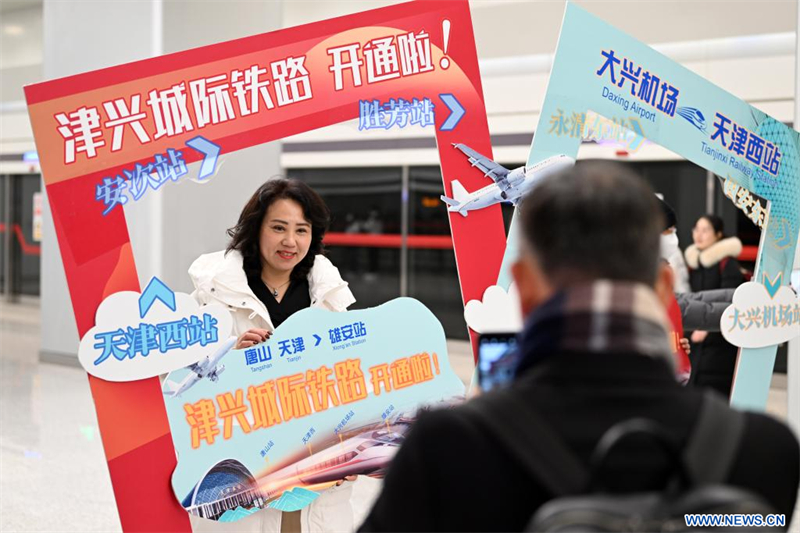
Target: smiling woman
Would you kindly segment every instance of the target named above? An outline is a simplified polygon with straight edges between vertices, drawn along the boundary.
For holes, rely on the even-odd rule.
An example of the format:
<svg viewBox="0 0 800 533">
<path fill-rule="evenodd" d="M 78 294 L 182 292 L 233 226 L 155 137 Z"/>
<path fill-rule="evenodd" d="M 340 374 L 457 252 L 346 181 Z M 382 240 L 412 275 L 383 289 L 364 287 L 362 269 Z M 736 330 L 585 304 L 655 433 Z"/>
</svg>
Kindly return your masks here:
<svg viewBox="0 0 800 533">
<path fill-rule="evenodd" d="M 317 307 L 335 311 L 344 311 L 356 301 L 336 267 L 325 257 L 322 242 L 330 220 L 330 211 L 319 195 L 305 183 L 295 179 L 275 178 L 267 181 L 252 196 L 243 209 L 236 225 L 227 231 L 231 240 L 226 250 L 200 256 L 190 267 L 189 274 L 195 287 L 193 296 L 200 304 L 219 303 L 226 305 L 233 317 L 233 334 L 237 336 L 235 349 L 245 349 L 267 340 L 275 329 L 292 314 L 308 307 Z M 360 478 L 355 482 L 340 484 L 318 498 L 306 511 L 309 520 L 330 525 L 331 530 L 352 529 L 353 511 L 349 496 L 356 484 L 375 484 Z M 288 520 L 281 526 L 286 514 L 274 509 L 265 509 L 237 523 L 243 530 L 268 532 L 298 530 L 296 521 Z M 192 517 L 194 531 L 219 531 L 214 523 Z M 373 493 L 378 488 L 371 486 Z"/>
<path fill-rule="evenodd" d="M 226 250 L 201 256 L 190 266 L 189 273 L 196 289 L 193 295 L 202 304 L 218 302 L 227 306 L 234 318 L 234 333 L 237 337 L 236 349 L 247 348 L 266 340 L 274 329 L 295 312 L 308 307 L 319 307 L 342 312 L 356 301 L 339 272 L 323 254 L 322 241 L 330 220 L 330 212 L 320 196 L 302 181 L 279 178 L 267 181 L 253 195 L 243 209 L 236 225 L 228 231 L 231 241 Z"/>
</svg>

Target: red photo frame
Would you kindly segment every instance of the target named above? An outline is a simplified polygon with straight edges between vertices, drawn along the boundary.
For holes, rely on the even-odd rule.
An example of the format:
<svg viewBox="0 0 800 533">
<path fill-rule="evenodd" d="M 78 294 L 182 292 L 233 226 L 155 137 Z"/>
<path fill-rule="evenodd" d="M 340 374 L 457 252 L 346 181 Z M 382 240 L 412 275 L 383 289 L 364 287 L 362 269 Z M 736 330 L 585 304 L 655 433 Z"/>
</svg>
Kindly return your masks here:
<svg viewBox="0 0 800 533">
<path fill-rule="evenodd" d="M 104 216 L 104 205 L 96 200 L 96 187 L 107 177 L 113 177 L 172 148 L 181 148 L 187 164 L 200 160 L 202 153 L 185 147 L 187 141 L 200 135 L 219 146 L 223 154 L 358 117 L 359 100 L 430 99 L 435 105 L 435 123 L 445 194 L 451 195 L 450 182 L 456 178 L 471 191 L 486 185 L 486 180 L 451 144 L 464 143 L 491 158 L 492 153 L 468 1 L 412 2 L 254 36 L 28 86 L 25 93 L 78 329 L 82 337 L 94 324 L 95 312 L 104 298 L 121 290 L 141 291 L 123 209 L 112 209 Z M 188 515 L 174 497 L 169 482 L 176 460 L 158 378 L 115 384 L 89 376 L 105 451 L 122 527 L 126 531 L 190 531 Z M 312 97 L 200 127 L 194 109 L 188 109 L 193 129 L 154 138 L 159 127 L 146 104 L 150 92 L 164 90 L 199 79 L 248 68 L 254 64 L 265 66 L 287 58 L 305 58 L 303 65 L 309 74 Z M 449 214 L 463 302 L 481 298 L 486 288 L 495 284 L 505 248 L 505 233 L 499 204 L 464 216 Z M 360 71 L 362 84 L 355 84 L 352 69 L 343 75 L 341 88 L 337 90 L 329 49 L 356 43 L 360 52 L 372 39 L 423 32 L 430 39 L 432 69 L 368 83 L 365 64 L 350 67 Z M 143 117 L 140 123 L 151 139 L 144 143 L 131 126 L 125 126 L 121 144 L 114 146 L 112 119 L 102 104 L 122 98 L 130 105 L 137 94 Z M 86 128 L 77 132 L 63 122 L 83 108 L 98 112 L 100 135 L 86 137 Z M 452 95 L 466 112 L 456 127 L 445 132 L 440 129 L 451 113 L 440 95 Z M 445 54 L 443 23 L 449 21 L 447 54 Z"/>
</svg>

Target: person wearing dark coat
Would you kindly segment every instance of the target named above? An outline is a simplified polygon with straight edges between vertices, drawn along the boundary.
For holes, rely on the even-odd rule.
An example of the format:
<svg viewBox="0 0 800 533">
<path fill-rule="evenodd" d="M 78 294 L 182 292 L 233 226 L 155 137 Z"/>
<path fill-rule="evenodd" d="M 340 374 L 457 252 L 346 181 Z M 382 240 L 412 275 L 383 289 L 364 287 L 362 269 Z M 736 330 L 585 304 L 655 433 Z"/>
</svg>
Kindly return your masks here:
<svg viewBox="0 0 800 533">
<path fill-rule="evenodd" d="M 718 332 L 720 328 L 720 320 L 725 310 L 732 302 L 734 289 L 723 289 L 694 292 L 689 291 L 688 272 L 685 272 L 685 282 L 679 288 L 680 270 L 686 271 L 686 266 L 679 246 L 677 234 L 677 216 L 675 211 L 664 199 L 659 196 L 659 204 L 665 219 L 664 226 L 661 236 L 661 258 L 669 263 L 675 274 L 675 295 L 681 315 L 682 325 L 685 331 L 701 330 Z"/>
<path fill-rule="evenodd" d="M 705 215 L 697 220 L 693 232 L 694 244 L 688 247 L 685 252 L 686 263 L 689 268 L 689 282 L 693 292 L 715 289 L 735 289 L 744 281 L 740 266 L 736 258 L 742 251 L 742 243 L 737 237 L 724 238 L 722 219 L 714 215 Z M 721 333 L 696 330 L 689 336 L 692 343 L 690 357 L 692 371 L 688 385 L 713 388 L 726 397 L 730 396 L 734 375 L 738 349 L 726 341 Z"/>
<path fill-rule="evenodd" d="M 731 305 L 735 289 L 719 289 L 696 292 L 676 293 L 675 296 L 681 312 L 683 326 L 687 331 L 700 330 L 711 332 L 719 332 L 721 319 L 727 307 Z"/>
<path fill-rule="evenodd" d="M 588 469 L 591 455 L 601 437 L 612 427 L 635 416 L 659 424 L 683 447 L 698 420 L 701 403 L 707 392 L 680 386 L 675 380 L 664 305 L 671 292 L 670 274 L 659 262 L 659 236 L 662 220 L 652 192 L 641 180 L 619 165 L 578 163 L 573 169 L 543 181 L 522 205 L 520 256 L 512 269 L 526 323 L 519 340 L 520 358 L 512 385 L 482 394 L 459 407 L 421 413 L 387 471 L 382 492 L 359 531 L 522 531 L 538 508 L 553 497 L 546 485 L 521 464 L 484 422 L 473 401 L 490 403 L 493 412 L 511 416 L 523 416 L 516 406 L 521 402 L 541 420 L 529 424 L 545 424 Z M 800 473 L 800 447 L 787 426 L 763 414 L 745 413 L 743 433 L 724 483 L 748 489 L 760 495 L 790 522 L 796 498 Z M 606 463 L 610 490 L 622 492 L 663 488 L 667 461 L 654 447 L 619 455 Z"/>
</svg>

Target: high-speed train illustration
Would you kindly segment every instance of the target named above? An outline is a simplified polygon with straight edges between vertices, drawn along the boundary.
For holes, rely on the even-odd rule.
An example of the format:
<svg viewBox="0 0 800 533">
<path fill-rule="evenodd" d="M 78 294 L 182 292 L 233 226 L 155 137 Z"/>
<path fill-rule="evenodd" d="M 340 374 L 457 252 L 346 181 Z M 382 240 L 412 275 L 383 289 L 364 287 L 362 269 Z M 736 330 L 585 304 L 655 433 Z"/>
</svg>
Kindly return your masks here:
<svg viewBox="0 0 800 533">
<path fill-rule="evenodd" d="M 269 499 L 288 487 L 298 485 L 309 485 L 337 481 L 351 475 L 367 475 L 381 477 L 404 439 L 406 425 L 393 425 L 393 431 L 382 429 L 365 432 L 339 443 L 259 479 L 256 481 L 263 492 Z"/>
</svg>

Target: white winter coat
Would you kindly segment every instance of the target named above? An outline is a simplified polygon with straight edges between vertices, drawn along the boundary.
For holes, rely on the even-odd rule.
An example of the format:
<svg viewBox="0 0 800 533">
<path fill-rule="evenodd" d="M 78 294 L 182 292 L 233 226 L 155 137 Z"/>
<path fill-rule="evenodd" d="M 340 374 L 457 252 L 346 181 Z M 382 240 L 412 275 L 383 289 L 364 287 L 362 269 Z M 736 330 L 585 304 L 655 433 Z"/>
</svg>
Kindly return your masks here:
<svg viewBox="0 0 800 533">
<path fill-rule="evenodd" d="M 189 275 L 195 287 L 192 296 L 201 304 L 220 303 L 228 307 L 233 317 L 233 334 L 237 336 L 252 328 L 261 328 L 271 331 L 275 329 L 264 304 L 256 296 L 250 288 L 243 267 L 242 255 L 236 251 L 225 252 L 221 251 L 200 256 L 189 268 Z M 337 268 L 325 256 L 317 255 L 312 268 L 308 276 L 311 307 L 322 308 L 339 312 L 344 311 L 356 301 L 347 284 L 341 277 Z"/>
<path fill-rule="evenodd" d="M 233 317 L 233 335 L 239 336 L 250 328 L 261 328 L 271 331 L 275 329 L 265 305 L 258 299 L 248 285 L 241 254 L 237 251 L 225 252 L 221 251 L 200 256 L 190 267 L 188 272 L 196 290 L 191 295 L 201 304 L 220 303 L 228 307 Z M 310 505 L 301 511 L 301 528 L 303 532 L 354 531 L 365 518 L 380 490 L 381 483 L 377 480 L 360 475 L 355 482 L 346 482 L 325 492 Z M 341 277 L 337 268 L 325 256 L 317 255 L 313 266 L 308 276 L 311 307 L 320 308 L 341 312 L 354 303 L 355 299 L 347 284 Z M 280 533 L 282 512 L 272 509 L 264 509 L 234 523 L 219 523 L 190 515 L 193 532 L 214 532 L 231 531 Z"/>
</svg>

